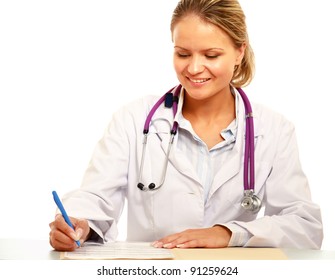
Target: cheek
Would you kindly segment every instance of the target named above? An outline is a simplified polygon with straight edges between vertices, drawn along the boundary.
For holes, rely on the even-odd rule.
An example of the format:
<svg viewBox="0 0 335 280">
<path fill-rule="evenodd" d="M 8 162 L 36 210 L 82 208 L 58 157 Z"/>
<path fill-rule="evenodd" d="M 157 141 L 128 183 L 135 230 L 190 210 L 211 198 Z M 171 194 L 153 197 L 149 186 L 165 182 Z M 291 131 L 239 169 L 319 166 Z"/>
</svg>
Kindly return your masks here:
<svg viewBox="0 0 335 280">
<path fill-rule="evenodd" d="M 174 68 L 176 73 L 179 74 L 182 72 L 185 67 L 185 63 L 182 62 L 182 61 L 175 58 L 174 57 L 173 64 Z"/>
<path fill-rule="evenodd" d="M 210 68 L 213 75 L 217 77 L 232 77 L 234 70 L 234 64 L 231 63 L 227 61 L 225 62 L 220 62 L 213 64 L 212 64 Z"/>
</svg>

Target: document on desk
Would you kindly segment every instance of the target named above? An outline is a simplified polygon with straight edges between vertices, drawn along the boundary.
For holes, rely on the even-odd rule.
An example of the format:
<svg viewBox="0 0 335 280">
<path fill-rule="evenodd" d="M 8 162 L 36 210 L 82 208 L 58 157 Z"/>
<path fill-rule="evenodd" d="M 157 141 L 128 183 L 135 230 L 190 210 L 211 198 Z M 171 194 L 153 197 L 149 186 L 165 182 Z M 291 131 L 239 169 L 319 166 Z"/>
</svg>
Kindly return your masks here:
<svg viewBox="0 0 335 280">
<path fill-rule="evenodd" d="M 92 243 L 86 242 L 81 247 L 72 252 L 64 252 L 59 255 L 61 259 L 83 260 L 116 259 L 172 259 L 175 257 L 170 250 L 161 248 L 155 248 L 150 245 L 150 243 L 144 242 L 114 242 L 102 244 L 96 243 Z"/>
</svg>

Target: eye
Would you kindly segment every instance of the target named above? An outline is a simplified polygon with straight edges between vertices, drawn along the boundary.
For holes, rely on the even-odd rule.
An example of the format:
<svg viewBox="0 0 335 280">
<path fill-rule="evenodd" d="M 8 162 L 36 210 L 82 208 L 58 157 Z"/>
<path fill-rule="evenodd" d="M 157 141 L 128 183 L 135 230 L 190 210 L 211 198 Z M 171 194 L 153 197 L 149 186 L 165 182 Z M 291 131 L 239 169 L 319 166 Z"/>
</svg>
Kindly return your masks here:
<svg viewBox="0 0 335 280">
<path fill-rule="evenodd" d="M 215 54 L 211 55 L 213 54 L 208 54 L 204 56 L 209 59 L 215 59 L 219 57 L 219 55 L 213 55 Z"/>
<path fill-rule="evenodd" d="M 180 58 L 186 58 L 190 56 L 190 55 L 186 53 L 182 53 L 178 52 L 175 54 Z"/>
</svg>

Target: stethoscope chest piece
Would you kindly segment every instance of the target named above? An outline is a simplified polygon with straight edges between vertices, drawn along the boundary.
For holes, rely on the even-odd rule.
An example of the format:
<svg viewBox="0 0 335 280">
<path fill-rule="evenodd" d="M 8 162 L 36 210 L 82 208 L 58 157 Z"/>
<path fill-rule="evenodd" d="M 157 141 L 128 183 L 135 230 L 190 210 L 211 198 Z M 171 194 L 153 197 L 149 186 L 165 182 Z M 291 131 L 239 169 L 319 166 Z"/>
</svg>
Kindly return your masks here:
<svg viewBox="0 0 335 280">
<path fill-rule="evenodd" d="M 258 213 L 262 206 L 262 203 L 259 197 L 254 194 L 253 190 L 245 190 L 244 193 L 244 195 L 241 201 L 241 204 L 242 208 L 255 214 Z"/>
</svg>

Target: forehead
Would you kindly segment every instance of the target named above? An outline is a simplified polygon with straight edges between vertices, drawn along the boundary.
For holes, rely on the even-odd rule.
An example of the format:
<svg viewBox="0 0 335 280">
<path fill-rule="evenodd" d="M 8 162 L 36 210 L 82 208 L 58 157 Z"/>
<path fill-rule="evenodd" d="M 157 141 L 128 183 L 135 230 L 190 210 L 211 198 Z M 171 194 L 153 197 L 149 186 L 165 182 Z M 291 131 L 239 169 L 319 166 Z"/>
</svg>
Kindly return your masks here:
<svg viewBox="0 0 335 280">
<path fill-rule="evenodd" d="M 182 18 L 179 22 L 175 24 L 174 28 L 172 31 L 172 38 L 175 45 L 176 46 L 188 49 L 198 48 L 202 49 L 213 48 L 226 48 L 229 46 L 233 46 L 232 40 L 226 32 L 217 26 L 213 24 L 204 21 L 197 16 L 193 15 L 189 15 Z"/>
</svg>

